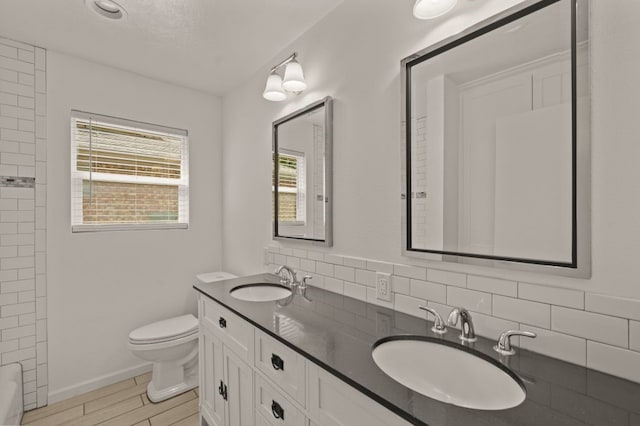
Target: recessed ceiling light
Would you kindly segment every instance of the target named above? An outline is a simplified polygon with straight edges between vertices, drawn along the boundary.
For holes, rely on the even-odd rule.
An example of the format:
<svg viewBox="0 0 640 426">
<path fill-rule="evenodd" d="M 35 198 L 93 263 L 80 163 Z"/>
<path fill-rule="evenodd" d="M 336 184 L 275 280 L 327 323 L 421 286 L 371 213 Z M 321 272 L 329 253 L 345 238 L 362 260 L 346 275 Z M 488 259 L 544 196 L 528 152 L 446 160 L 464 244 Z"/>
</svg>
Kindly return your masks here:
<svg viewBox="0 0 640 426">
<path fill-rule="evenodd" d="M 102 16 L 111 19 L 121 19 L 126 16 L 126 12 L 122 6 L 112 0 L 85 0 L 85 3 L 89 9 Z"/>
</svg>

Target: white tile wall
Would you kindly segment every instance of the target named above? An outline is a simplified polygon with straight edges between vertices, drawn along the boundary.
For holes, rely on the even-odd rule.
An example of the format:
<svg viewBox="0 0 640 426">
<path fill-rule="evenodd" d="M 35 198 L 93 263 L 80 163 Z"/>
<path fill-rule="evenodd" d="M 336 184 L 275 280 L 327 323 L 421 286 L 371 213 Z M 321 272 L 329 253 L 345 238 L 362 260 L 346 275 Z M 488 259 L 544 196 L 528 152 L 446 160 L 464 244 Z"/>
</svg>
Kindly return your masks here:
<svg viewBox="0 0 640 426">
<path fill-rule="evenodd" d="M 487 314 L 491 314 L 492 310 L 492 295 L 489 293 L 482 292 L 454 287 L 447 287 L 447 304 L 451 306 L 460 306 L 472 311 Z"/>
<path fill-rule="evenodd" d="M 467 288 L 497 294 L 513 297 L 517 297 L 518 291 L 517 283 L 513 281 L 480 276 L 470 275 L 467 280 Z"/>
<path fill-rule="evenodd" d="M 584 309 L 584 292 L 567 289 L 549 287 L 525 283 L 518 283 L 518 298 L 535 301 L 578 309 Z"/>
<path fill-rule="evenodd" d="M 587 294 L 585 302 L 587 309 L 591 311 L 609 315 L 632 319 L 640 321 L 640 301 L 636 300 L 608 296 L 597 294 Z"/>
<path fill-rule="evenodd" d="M 410 281 L 410 295 L 425 300 L 429 300 L 441 303 L 446 303 L 447 299 L 446 289 L 445 285 L 412 279 Z"/>
<path fill-rule="evenodd" d="M 48 384 L 47 372 L 46 267 L 46 200 L 45 196 L 46 168 L 46 54 L 43 49 L 10 40 L 0 38 L 0 176 L 36 177 L 36 188 L 0 187 L 0 361 L 2 365 L 19 361 L 23 367 L 25 409 L 32 409 L 47 404 Z"/>
<path fill-rule="evenodd" d="M 594 369 L 618 376 L 623 377 L 636 382 L 640 382 L 640 353 L 632 351 L 628 351 L 620 348 L 590 341 L 587 341 L 587 366 Z"/>
<path fill-rule="evenodd" d="M 427 280 L 432 282 L 461 287 L 467 287 L 467 275 L 465 274 L 446 271 L 439 270 L 435 269 L 427 269 Z"/>
<path fill-rule="evenodd" d="M 493 295 L 493 315 L 497 317 L 508 319 L 531 325 L 533 325 L 549 329 L 551 321 L 551 312 L 550 305 L 497 295 Z"/>
<path fill-rule="evenodd" d="M 553 330 L 599 342 L 622 347 L 628 347 L 628 320 L 585 311 L 552 306 L 552 328 Z"/>
<path fill-rule="evenodd" d="M 572 363 L 582 365 L 586 365 L 586 340 L 568 335 L 554 332 L 549 330 L 522 324 L 520 330 L 533 332 L 537 334 L 536 339 L 521 338 L 520 343 L 521 347 Z"/>
<path fill-rule="evenodd" d="M 453 306 L 463 306 L 472 312 L 477 334 L 493 339 L 507 329 L 519 329 L 538 333 L 537 339 L 522 338 L 514 343 L 533 351 L 635 381 L 640 383 L 640 300 L 629 299 L 589 293 L 577 290 L 558 288 L 527 282 L 516 282 L 487 276 L 469 275 L 462 273 L 324 253 L 317 251 L 296 250 L 293 256 L 299 258 L 300 273 L 313 275 L 312 285 L 423 318 L 427 315 L 416 307 L 425 303 L 446 318 Z M 392 302 L 377 301 L 375 289 L 376 272 L 392 273 Z M 270 245 L 265 250 L 265 261 L 268 271 L 272 272 L 291 249 Z"/>
</svg>

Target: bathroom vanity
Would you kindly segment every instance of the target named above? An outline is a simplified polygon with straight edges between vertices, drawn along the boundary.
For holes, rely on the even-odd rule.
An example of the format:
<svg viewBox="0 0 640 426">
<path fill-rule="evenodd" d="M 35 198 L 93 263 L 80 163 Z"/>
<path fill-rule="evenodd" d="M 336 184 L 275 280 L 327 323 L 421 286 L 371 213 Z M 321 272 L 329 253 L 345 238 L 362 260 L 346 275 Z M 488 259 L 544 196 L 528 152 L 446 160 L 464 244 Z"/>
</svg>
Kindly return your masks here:
<svg viewBox="0 0 640 426">
<path fill-rule="evenodd" d="M 310 286 L 302 295 L 295 292 L 288 298 L 276 301 L 256 302 L 236 299 L 229 293 L 239 286 L 260 283 L 279 284 L 280 278 L 270 273 L 197 285 L 200 329 L 200 412 L 203 423 L 210 426 L 235 425 L 374 425 L 525 425 L 640 424 L 640 385 L 602 373 L 520 349 L 515 356 L 504 357 L 493 351 L 494 340 L 480 337 L 467 348 L 491 358 L 519 377 L 526 389 L 526 399 L 515 408 L 494 411 L 463 408 L 429 398 L 393 380 L 379 369 L 372 358 L 372 348 L 377 341 L 388 336 L 407 335 L 438 337 L 431 330 L 432 322 Z M 451 329 L 441 337 L 451 346 L 461 345 L 457 330 Z M 464 381 L 457 370 L 452 370 L 452 378 Z M 440 359 L 424 359 L 425 363 L 440 363 Z"/>
</svg>

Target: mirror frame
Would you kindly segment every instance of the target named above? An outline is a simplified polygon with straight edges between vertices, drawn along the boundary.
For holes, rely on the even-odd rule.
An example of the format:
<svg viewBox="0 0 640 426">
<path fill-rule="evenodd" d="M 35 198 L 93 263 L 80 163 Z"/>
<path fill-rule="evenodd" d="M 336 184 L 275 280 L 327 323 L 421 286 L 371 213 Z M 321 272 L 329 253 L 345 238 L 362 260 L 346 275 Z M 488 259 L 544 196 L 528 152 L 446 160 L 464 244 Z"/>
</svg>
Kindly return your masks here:
<svg viewBox="0 0 640 426">
<path fill-rule="evenodd" d="M 565 0 L 526 0 L 522 2 L 470 27 L 456 35 L 445 39 L 403 59 L 401 63 L 401 78 L 402 174 L 402 255 L 428 260 L 494 267 L 531 272 L 538 272 L 571 277 L 587 278 L 591 276 L 591 197 L 590 193 L 591 179 L 590 173 L 591 161 L 590 153 L 591 93 L 590 79 L 591 67 L 589 62 L 587 68 L 586 85 L 588 89 L 586 106 L 579 106 L 577 102 L 577 74 L 578 52 L 577 32 L 581 25 L 589 29 L 589 0 L 569 0 L 572 7 L 571 16 L 572 138 L 572 249 L 571 262 L 551 261 L 470 253 L 415 248 L 411 247 L 412 229 L 411 206 L 412 196 L 406 196 L 411 185 L 411 71 L 412 67 L 440 54 L 546 7 Z M 578 134 L 578 120 L 586 120 L 587 126 Z M 588 46 L 592 42 L 589 33 Z M 590 47 L 586 54 L 589 60 Z"/>
<path fill-rule="evenodd" d="M 278 191 L 273 191 L 274 200 L 273 239 L 283 241 L 304 242 L 321 246 L 331 247 L 333 243 L 332 224 L 333 211 L 332 192 L 333 187 L 332 166 L 333 126 L 333 97 L 327 96 L 277 120 L 272 123 L 272 164 L 272 172 L 275 177 L 275 182 L 279 182 L 278 167 L 278 149 L 279 145 L 278 136 L 278 126 L 286 123 L 320 108 L 325 108 L 324 117 L 324 140 L 325 156 L 324 167 L 325 209 L 325 218 L 324 239 L 296 237 L 280 235 L 278 227 Z"/>
</svg>

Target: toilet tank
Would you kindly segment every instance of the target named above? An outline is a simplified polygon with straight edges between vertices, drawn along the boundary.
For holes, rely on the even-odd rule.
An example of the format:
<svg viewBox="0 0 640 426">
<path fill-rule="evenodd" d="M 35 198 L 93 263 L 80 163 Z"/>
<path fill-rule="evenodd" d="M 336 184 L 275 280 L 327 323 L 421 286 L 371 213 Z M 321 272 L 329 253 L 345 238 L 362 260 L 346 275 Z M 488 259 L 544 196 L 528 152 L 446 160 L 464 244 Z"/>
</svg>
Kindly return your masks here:
<svg viewBox="0 0 640 426">
<path fill-rule="evenodd" d="M 196 277 L 200 282 L 204 283 L 208 283 L 225 280 L 236 278 L 238 277 L 233 274 L 226 272 L 220 271 L 212 272 L 204 273 L 196 275 Z"/>
</svg>

